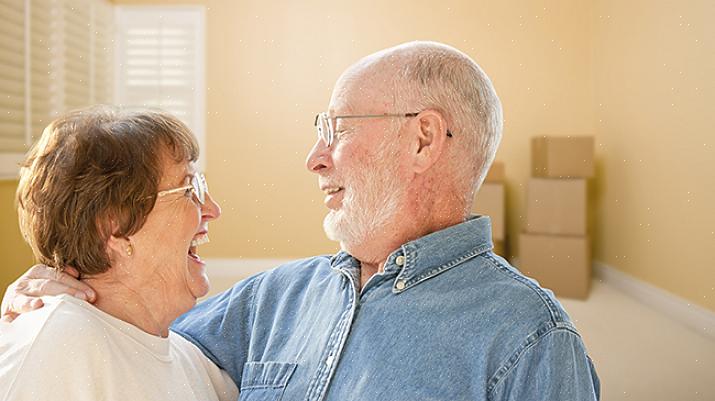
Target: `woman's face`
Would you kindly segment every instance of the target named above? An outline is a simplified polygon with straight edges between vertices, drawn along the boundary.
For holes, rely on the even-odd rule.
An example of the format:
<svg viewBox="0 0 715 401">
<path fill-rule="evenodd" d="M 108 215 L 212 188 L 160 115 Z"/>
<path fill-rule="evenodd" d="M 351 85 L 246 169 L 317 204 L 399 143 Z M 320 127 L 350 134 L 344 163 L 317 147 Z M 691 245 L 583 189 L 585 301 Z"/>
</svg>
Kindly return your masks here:
<svg viewBox="0 0 715 401">
<path fill-rule="evenodd" d="M 210 195 L 206 194 L 205 202 L 202 206 L 191 190 L 167 194 L 157 198 L 156 203 L 142 228 L 130 238 L 134 251 L 136 269 L 132 274 L 141 274 L 144 283 L 156 289 L 168 304 L 187 310 L 195 304 L 197 298 L 207 295 L 209 284 L 205 269 L 205 264 L 198 255 L 198 245 L 208 242 L 208 222 L 219 217 L 221 213 L 220 208 Z M 168 161 L 164 165 L 164 174 L 159 185 L 159 191 L 163 191 L 189 185 L 194 174 L 198 174 L 193 164 Z"/>
</svg>

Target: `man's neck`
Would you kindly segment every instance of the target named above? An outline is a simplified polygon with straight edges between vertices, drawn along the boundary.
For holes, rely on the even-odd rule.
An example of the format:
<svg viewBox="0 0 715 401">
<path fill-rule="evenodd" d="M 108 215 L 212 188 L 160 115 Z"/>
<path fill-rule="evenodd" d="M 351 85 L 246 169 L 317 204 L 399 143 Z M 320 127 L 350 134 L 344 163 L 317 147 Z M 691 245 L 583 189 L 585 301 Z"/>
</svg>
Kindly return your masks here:
<svg viewBox="0 0 715 401">
<path fill-rule="evenodd" d="M 406 243 L 443 229 L 460 223 L 465 220 L 461 217 L 454 219 L 454 218 L 430 225 L 425 225 L 418 229 L 378 239 L 374 239 L 358 244 L 342 244 L 343 249 L 355 258 L 360 262 L 360 282 L 357 288 L 362 288 L 367 281 L 374 275 L 384 271 L 384 267 L 388 257 L 396 250 Z"/>
<path fill-rule="evenodd" d="M 364 285 L 371 277 L 379 272 L 384 271 L 384 260 L 381 264 L 361 263 L 360 274 L 360 283 L 358 283 L 358 289 L 360 290 Z"/>
</svg>

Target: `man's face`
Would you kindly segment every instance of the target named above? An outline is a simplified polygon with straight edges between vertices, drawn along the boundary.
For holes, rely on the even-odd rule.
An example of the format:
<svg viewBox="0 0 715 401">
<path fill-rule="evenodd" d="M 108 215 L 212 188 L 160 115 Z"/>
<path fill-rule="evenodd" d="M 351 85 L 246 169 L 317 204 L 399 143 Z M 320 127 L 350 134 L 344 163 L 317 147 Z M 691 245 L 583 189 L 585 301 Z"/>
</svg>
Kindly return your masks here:
<svg viewBox="0 0 715 401">
<path fill-rule="evenodd" d="M 319 175 L 319 185 L 326 195 L 325 203 L 330 210 L 324 221 L 324 228 L 329 238 L 341 242 L 344 249 L 390 234 L 392 225 L 396 223 L 404 204 L 407 185 L 401 172 L 401 149 L 398 132 L 402 122 L 386 118 L 367 119 L 338 119 L 334 121 L 336 134 L 331 148 L 326 148 L 325 144 L 319 139 L 308 156 L 307 167 Z M 340 80 L 331 97 L 329 116 L 345 115 L 379 114 L 393 112 L 390 105 L 380 101 L 382 97 L 378 91 L 354 80 Z"/>
</svg>

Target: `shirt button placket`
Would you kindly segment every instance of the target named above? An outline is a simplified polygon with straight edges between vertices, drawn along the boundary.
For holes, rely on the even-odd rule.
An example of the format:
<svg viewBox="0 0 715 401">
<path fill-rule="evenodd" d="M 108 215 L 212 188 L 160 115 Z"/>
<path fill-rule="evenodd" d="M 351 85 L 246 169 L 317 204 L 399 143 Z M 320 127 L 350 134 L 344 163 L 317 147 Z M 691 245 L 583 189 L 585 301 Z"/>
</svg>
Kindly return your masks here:
<svg viewBox="0 0 715 401">
<path fill-rule="evenodd" d="M 323 400 L 327 392 L 328 387 L 330 384 L 332 373 L 337 357 L 340 353 L 342 345 L 348 335 L 355 310 L 356 296 L 357 296 L 354 284 L 349 291 L 353 291 L 349 296 L 347 308 L 342 315 L 340 320 L 328 344 L 329 353 L 323 364 L 319 367 L 315 385 L 308 392 L 305 399 L 306 401 Z"/>
<path fill-rule="evenodd" d="M 400 255 L 396 257 L 395 262 L 397 265 L 401 267 L 404 266 L 405 261 L 405 257 L 402 255 Z"/>
<path fill-rule="evenodd" d="M 400 291 L 404 289 L 406 286 L 406 281 L 401 278 L 396 281 L 394 286 L 396 290 Z M 404 255 L 400 255 L 395 258 L 395 264 L 400 267 L 404 267 L 404 266 L 406 259 Z"/>
</svg>

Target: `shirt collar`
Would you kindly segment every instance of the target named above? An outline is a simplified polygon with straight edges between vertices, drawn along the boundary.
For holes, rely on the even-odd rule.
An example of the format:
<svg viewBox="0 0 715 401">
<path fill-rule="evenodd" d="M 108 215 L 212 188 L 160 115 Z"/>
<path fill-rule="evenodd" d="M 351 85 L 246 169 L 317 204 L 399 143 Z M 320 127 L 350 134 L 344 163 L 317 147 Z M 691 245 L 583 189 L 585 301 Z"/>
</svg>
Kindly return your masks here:
<svg viewBox="0 0 715 401">
<path fill-rule="evenodd" d="M 384 267 L 385 273 L 398 273 L 393 283 L 393 293 L 400 293 L 420 283 L 493 248 L 491 236 L 491 224 L 488 216 L 472 216 L 465 222 L 440 230 L 404 244 L 389 255 Z M 359 269 L 359 262 L 346 252 L 342 251 L 332 257 L 331 266 L 336 269 L 345 270 L 354 275 Z"/>
</svg>

